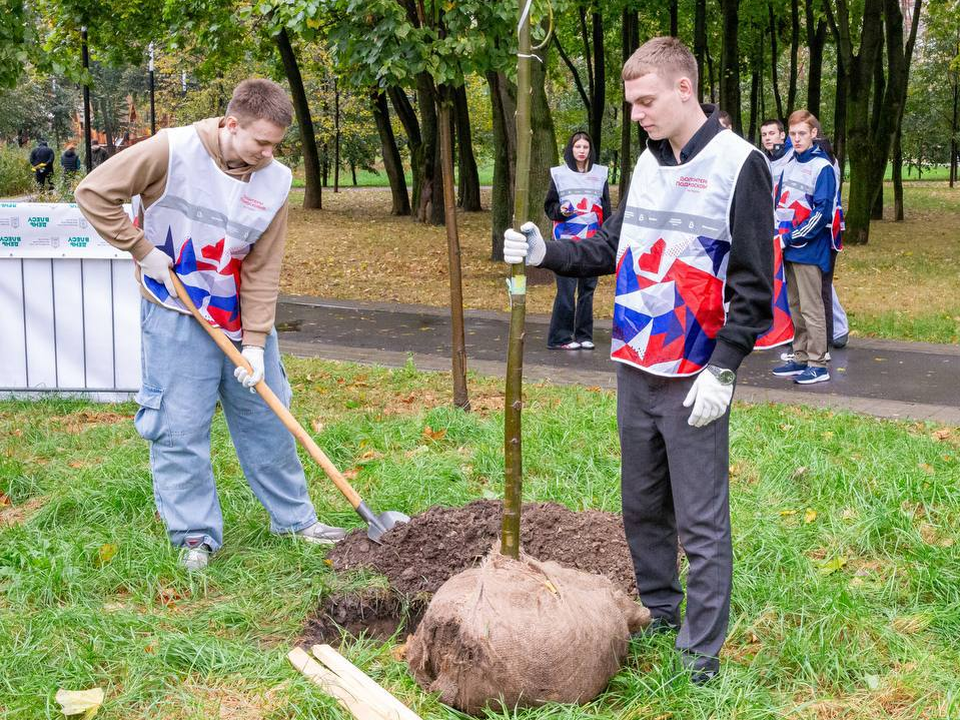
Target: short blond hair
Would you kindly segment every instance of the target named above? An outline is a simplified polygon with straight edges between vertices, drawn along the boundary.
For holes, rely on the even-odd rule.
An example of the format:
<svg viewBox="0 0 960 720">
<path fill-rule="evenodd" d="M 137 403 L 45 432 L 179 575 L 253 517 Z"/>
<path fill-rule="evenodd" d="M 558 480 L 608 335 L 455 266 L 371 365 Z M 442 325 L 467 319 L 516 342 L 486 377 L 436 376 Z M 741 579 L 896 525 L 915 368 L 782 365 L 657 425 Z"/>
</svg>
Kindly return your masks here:
<svg viewBox="0 0 960 720">
<path fill-rule="evenodd" d="M 674 37 L 662 36 L 650 39 L 637 49 L 624 64 L 621 75 L 623 81 L 633 80 L 653 72 L 666 79 L 673 80 L 687 76 L 695 90 L 698 86 L 698 67 L 694 55 L 681 41 Z"/>
<path fill-rule="evenodd" d="M 261 119 L 266 120 L 282 128 L 286 128 L 291 124 L 293 112 L 291 101 L 283 88 L 275 82 L 260 78 L 252 78 L 243 81 L 236 86 L 226 110 L 226 115 L 235 117 L 242 127 Z"/>
</svg>

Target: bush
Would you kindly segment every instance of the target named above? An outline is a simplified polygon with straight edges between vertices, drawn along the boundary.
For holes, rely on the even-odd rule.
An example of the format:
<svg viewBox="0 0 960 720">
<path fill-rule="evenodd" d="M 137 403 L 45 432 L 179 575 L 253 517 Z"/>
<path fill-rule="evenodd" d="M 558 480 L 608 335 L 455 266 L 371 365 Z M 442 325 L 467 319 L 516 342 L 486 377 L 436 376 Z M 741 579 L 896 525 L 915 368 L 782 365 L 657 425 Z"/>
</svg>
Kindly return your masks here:
<svg viewBox="0 0 960 720">
<path fill-rule="evenodd" d="M 28 159 L 27 152 L 15 146 L 0 144 L 0 196 L 19 195 L 30 192 L 34 189 L 35 181 Z"/>
</svg>

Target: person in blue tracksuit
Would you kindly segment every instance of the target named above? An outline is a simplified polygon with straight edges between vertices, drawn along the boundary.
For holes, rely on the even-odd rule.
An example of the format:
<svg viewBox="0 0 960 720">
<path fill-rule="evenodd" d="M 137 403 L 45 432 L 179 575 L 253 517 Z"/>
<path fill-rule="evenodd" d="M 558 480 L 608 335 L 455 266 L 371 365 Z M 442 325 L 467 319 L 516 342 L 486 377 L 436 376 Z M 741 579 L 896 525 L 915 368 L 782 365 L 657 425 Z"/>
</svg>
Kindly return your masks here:
<svg viewBox="0 0 960 720">
<path fill-rule="evenodd" d="M 837 193 L 837 177 L 829 156 L 815 142 L 819 127 L 816 117 L 804 109 L 791 114 L 788 123 L 795 156 L 784 168 L 776 189 L 777 230 L 783 247 L 790 309 L 794 324 L 794 359 L 774 369 L 774 375 L 793 378 L 797 384 L 812 384 L 830 380 L 827 354 L 829 345 L 824 304 L 822 296 L 823 276 L 832 270 L 832 229 Z"/>
</svg>

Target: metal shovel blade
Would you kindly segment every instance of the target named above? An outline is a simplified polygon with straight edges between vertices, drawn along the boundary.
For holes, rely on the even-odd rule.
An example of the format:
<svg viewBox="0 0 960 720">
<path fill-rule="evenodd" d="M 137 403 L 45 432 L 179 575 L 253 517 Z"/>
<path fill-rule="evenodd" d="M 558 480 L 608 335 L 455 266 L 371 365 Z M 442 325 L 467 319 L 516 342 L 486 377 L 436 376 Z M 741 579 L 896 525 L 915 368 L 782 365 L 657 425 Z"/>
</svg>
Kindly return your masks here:
<svg viewBox="0 0 960 720">
<path fill-rule="evenodd" d="M 372 512 L 365 502 L 361 502 L 356 511 L 367 524 L 368 528 L 367 535 L 369 539 L 381 545 L 381 537 L 398 523 L 406 523 L 410 521 L 410 517 L 398 511 L 386 511 L 376 515 Z"/>
</svg>

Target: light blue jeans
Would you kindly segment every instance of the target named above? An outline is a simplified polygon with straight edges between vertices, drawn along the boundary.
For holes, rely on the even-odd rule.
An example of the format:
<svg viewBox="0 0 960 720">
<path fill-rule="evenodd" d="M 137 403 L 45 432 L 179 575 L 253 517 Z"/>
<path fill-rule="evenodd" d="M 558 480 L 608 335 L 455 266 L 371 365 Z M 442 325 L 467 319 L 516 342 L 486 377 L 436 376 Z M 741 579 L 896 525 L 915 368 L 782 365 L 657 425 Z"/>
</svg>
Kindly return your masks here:
<svg viewBox="0 0 960 720">
<path fill-rule="evenodd" d="M 303 469 L 296 452 L 295 439 L 259 396 L 251 393 L 233 377 L 235 367 L 192 316 L 181 314 L 141 299 L 142 387 L 136 399 L 140 406 L 134 421 L 138 433 L 150 443 L 150 456 L 156 506 L 166 526 L 171 543 L 176 546 L 208 544 L 215 552 L 223 543 L 223 521 L 210 459 L 211 422 L 219 399 L 243 471 L 249 485 L 271 518 L 271 531 L 278 533 L 296 532 L 318 521 L 308 494 Z M 264 355 L 266 383 L 288 407 L 292 393 L 280 360 L 275 330 L 267 338 Z"/>
</svg>

